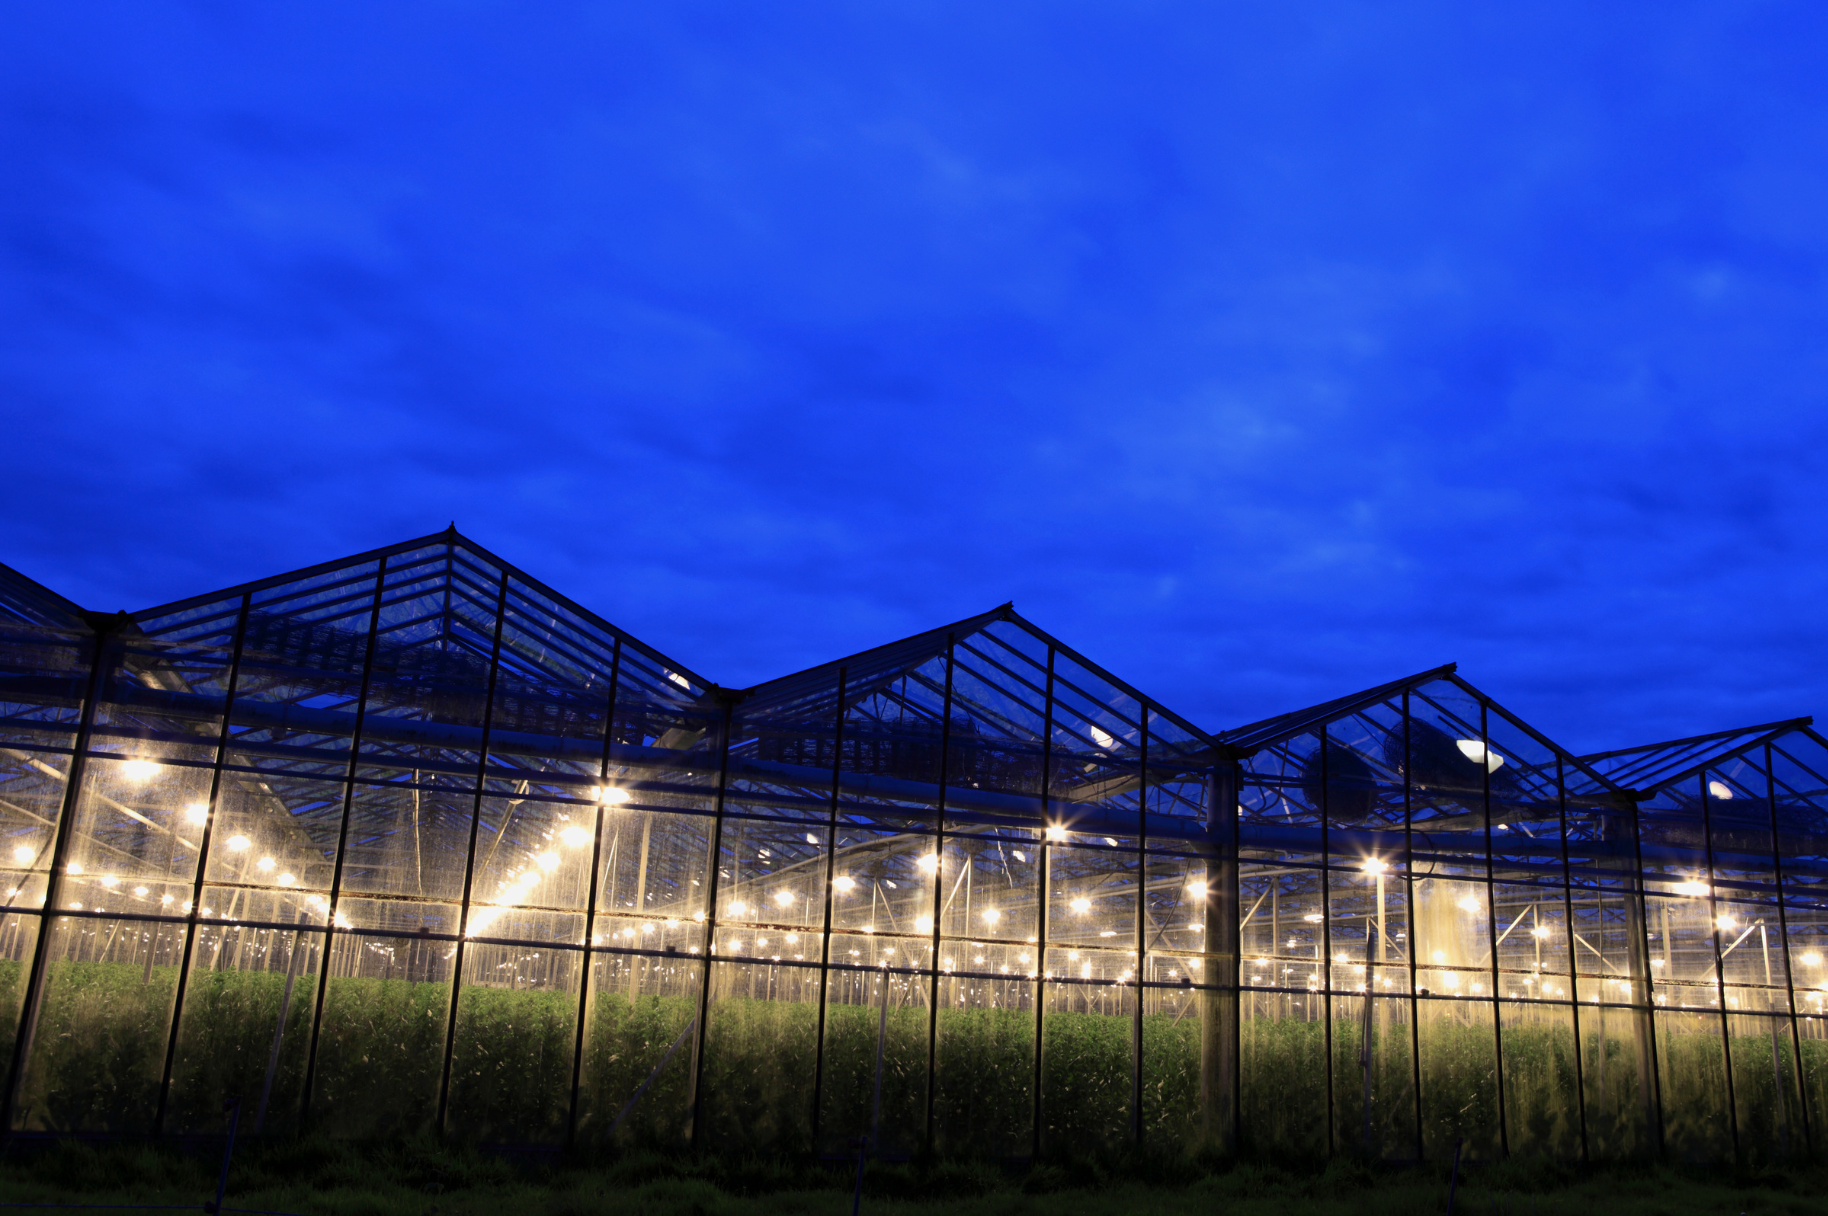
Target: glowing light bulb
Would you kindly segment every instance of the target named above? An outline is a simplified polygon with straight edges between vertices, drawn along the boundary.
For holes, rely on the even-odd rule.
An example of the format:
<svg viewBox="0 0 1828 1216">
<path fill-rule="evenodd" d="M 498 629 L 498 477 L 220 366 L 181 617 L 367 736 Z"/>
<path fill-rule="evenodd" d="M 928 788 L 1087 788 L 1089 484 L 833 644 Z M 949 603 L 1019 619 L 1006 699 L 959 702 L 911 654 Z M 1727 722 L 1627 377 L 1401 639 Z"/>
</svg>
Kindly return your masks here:
<svg viewBox="0 0 1828 1216">
<path fill-rule="evenodd" d="M 1303 922 L 1318 924 L 1322 922 L 1324 918 L 1322 914 L 1318 913 L 1311 913 L 1303 915 Z"/>
<path fill-rule="evenodd" d="M 924 933 L 929 933 L 932 931 L 934 924 L 933 918 L 929 916 L 921 916 L 916 919 L 915 925 L 917 932 Z"/>
<path fill-rule="evenodd" d="M 1676 884 L 1675 889 L 1678 894 L 1691 897 L 1705 897 L 1710 894 L 1711 889 L 1707 883 L 1697 880 L 1691 879 Z"/>
<path fill-rule="evenodd" d="M 185 809 L 185 820 L 192 825 L 201 825 L 206 823 L 209 817 L 209 805 L 204 802 L 194 802 L 187 805 Z"/>
<path fill-rule="evenodd" d="M 1469 895 L 1459 900 L 1457 906 L 1470 914 L 1477 914 L 1483 909 L 1478 897 Z"/>
<path fill-rule="evenodd" d="M 744 916 L 749 910 L 749 906 L 744 902 L 740 900 L 730 902 L 729 909 L 732 916 Z"/>
<path fill-rule="evenodd" d="M 1811 966 L 1819 966 L 1822 962 L 1822 955 L 1815 951 L 1808 951 L 1802 955 L 1801 961 L 1806 965 Z"/>
<path fill-rule="evenodd" d="M 174 901 L 174 897 L 169 894 L 163 894 L 160 901 L 162 905 L 169 905 Z"/>
<path fill-rule="evenodd" d="M 1045 838 L 1052 842 L 1064 842 L 1067 838 L 1067 830 L 1063 825 L 1048 825 L 1045 831 Z"/>
<path fill-rule="evenodd" d="M 797 944 L 799 940 L 799 935 L 790 933 L 786 935 L 785 940 L 788 944 Z"/>
<path fill-rule="evenodd" d="M 596 790 L 596 800 L 607 805 L 619 805 L 626 804 L 631 797 L 627 790 L 618 787 L 604 786 Z"/>
<path fill-rule="evenodd" d="M 590 843 L 592 838 L 591 833 L 581 827 L 571 826 L 563 829 L 559 834 L 560 842 L 570 847 L 579 847 Z"/>
<path fill-rule="evenodd" d="M 986 923 L 993 926 L 1000 920 L 1001 914 L 999 910 L 994 908 L 983 910 L 982 916 Z"/>
<path fill-rule="evenodd" d="M 155 776 L 158 772 L 160 765 L 153 761 L 142 759 L 134 759 L 123 762 L 122 769 L 123 775 L 132 781 L 145 781 Z"/>
<path fill-rule="evenodd" d="M 229 850 L 239 852 L 247 850 L 251 845 L 249 838 L 244 835 L 237 834 L 230 837 L 226 843 Z"/>
<path fill-rule="evenodd" d="M 853 891 L 856 887 L 856 881 L 848 876 L 840 876 L 835 878 L 833 884 L 835 889 L 841 892 L 848 892 Z"/>
<path fill-rule="evenodd" d="M 14 848 L 13 853 L 14 859 L 22 865 L 30 865 L 36 858 L 36 851 L 30 846 L 21 845 Z"/>
<path fill-rule="evenodd" d="M 936 854 L 927 854 L 920 857 L 917 864 L 922 871 L 930 874 L 938 871 L 940 867 L 940 857 Z"/>
<path fill-rule="evenodd" d="M 1072 900 L 1070 906 L 1073 911 L 1082 914 L 1088 913 L 1091 909 L 1092 904 L 1089 898 L 1080 897 Z"/>
<path fill-rule="evenodd" d="M 276 867 L 276 860 L 270 856 L 263 856 L 256 863 L 257 869 L 263 872 L 272 872 Z"/>
<path fill-rule="evenodd" d="M 72 861 L 66 867 L 67 873 L 74 875 L 79 875 L 85 872 L 81 862 Z"/>
<path fill-rule="evenodd" d="M 1466 758 L 1476 763 L 1483 763 L 1488 770 L 1494 772 L 1505 763 L 1505 758 L 1494 751 L 1490 750 L 1483 741 L 1470 739 L 1455 740 L 1457 748 Z"/>
<path fill-rule="evenodd" d="M 548 872 L 556 870 L 561 863 L 561 858 L 557 852 L 548 851 L 537 856 L 537 862 L 540 867 Z"/>
<path fill-rule="evenodd" d="M 1551 936 L 1552 931 L 1549 926 L 1539 925 L 1532 928 L 1531 933 L 1532 937 L 1541 940 L 1546 939 Z"/>
<path fill-rule="evenodd" d="M 292 874 L 288 872 L 282 872 L 277 879 L 278 884 L 282 886 L 290 886 L 294 885 L 296 881 L 296 877 Z"/>
<path fill-rule="evenodd" d="M 1188 883 L 1185 888 L 1186 892 L 1191 898 L 1202 899 L 1207 895 L 1208 887 L 1206 882 L 1197 880 Z"/>
<path fill-rule="evenodd" d="M 703 922 L 706 918 L 706 914 L 701 910 L 694 912 L 692 919 L 696 922 Z"/>
<path fill-rule="evenodd" d="M 1737 927 L 1737 921 L 1733 916 L 1724 914 L 1718 917 L 1716 923 L 1718 928 L 1723 931 L 1731 931 Z"/>
<path fill-rule="evenodd" d="M 144 898 L 149 894 L 149 888 L 142 886 L 134 887 L 134 893 L 137 897 Z"/>
<path fill-rule="evenodd" d="M 1446 959 L 1445 951 L 1434 951 L 1432 955 L 1433 961 L 1438 964 L 1445 963 Z"/>
<path fill-rule="evenodd" d="M 109 874 L 102 877 L 100 881 L 105 888 L 112 889 L 119 885 L 120 880 L 116 875 Z"/>
<path fill-rule="evenodd" d="M 1734 796 L 1732 789 L 1724 783 L 1718 780 L 1710 780 L 1707 784 L 1709 794 L 1716 799 L 1723 800 L 1731 800 Z"/>
</svg>

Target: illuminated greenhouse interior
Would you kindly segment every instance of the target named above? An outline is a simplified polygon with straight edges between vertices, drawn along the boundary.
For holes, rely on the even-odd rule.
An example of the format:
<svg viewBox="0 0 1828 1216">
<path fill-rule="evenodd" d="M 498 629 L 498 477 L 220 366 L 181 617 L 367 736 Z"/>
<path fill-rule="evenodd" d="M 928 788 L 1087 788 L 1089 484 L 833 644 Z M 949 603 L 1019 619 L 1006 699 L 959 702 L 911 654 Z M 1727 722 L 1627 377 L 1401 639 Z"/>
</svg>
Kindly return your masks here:
<svg viewBox="0 0 1828 1216">
<path fill-rule="evenodd" d="M 7 1126 L 18 1135 L 213 1136 L 238 1098 L 242 1132 L 376 1138 L 430 1132 L 480 1143 L 806 1154 L 1020 1158 L 1106 1152 L 1451 1158 L 1774 1160 L 1811 1154 L 1828 1135 L 1824 822 L 1828 745 L 1806 718 L 1582 757 L 1560 749 L 1446 667 L 1217 735 L 1195 727 L 1005 607 L 745 690 L 721 688 L 451 532 L 137 613 L 91 613 L 0 566 L 0 863 L 10 866 L 0 938 L 0 1019 Z"/>
</svg>

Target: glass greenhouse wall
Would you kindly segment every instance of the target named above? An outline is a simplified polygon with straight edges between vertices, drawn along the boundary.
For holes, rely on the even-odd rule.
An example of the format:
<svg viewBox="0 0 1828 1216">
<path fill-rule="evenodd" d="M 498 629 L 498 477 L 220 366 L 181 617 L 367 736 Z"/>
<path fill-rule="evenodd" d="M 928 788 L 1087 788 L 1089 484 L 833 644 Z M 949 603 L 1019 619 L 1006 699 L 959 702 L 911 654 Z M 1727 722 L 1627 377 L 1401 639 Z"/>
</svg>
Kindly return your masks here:
<svg viewBox="0 0 1828 1216">
<path fill-rule="evenodd" d="M 743 691 L 721 689 L 451 533 L 146 612 L 101 617 L 0 567 L 0 819 L 9 893 L 0 926 L 0 1039 L 8 1047 L 7 1122 L 19 1133 L 217 1133 L 225 1098 L 242 1100 L 244 1129 L 372 1137 L 431 1131 L 494 1144 L 660 1146 L 719 1152 L 876 1153 L 1029 1157 L 1120 1148 L 1393 1158 L 1533 1154 L 1566 1159 L 1788 1157 L 1812 1152 L 1828 1119 L 1820 841 L 1828 748 L 1804 720 L 1586 758 L 1566 754 L 1446 669 L 1217 736 L 1198 731 L 1007 608 Z"/>
</svg>

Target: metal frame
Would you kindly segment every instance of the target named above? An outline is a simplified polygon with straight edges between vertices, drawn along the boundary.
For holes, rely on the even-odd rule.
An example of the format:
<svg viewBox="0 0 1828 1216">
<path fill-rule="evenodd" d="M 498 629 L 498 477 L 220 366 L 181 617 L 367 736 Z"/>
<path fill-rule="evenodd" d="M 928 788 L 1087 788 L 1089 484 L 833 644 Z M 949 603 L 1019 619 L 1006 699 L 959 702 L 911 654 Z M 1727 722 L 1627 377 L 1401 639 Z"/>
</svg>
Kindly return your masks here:
<svg viewBox="0 0 1828 1216">
<path fill-rule="evenodd" d="M 1478 735 L 1489 753 L 1494 712 L 1553 754 L 1554 818 L 1560 827 L 1554 862 L 1570 934 L 1576 922 L 1569 803 L 1577 776 L 1592 779 L 1583 788 L 1618 797 L 1621 825 L 1627 825 L 1634 870 L 1622 895 L 1639 940 L 1632 947 L 1633 996 L 1624 1006 L 1640 1019 L 1640 1046 L 1648 1053 L 1648 1096 L 1658 1138 L 1662 1135 L 1663 1083 L 1658 1072 L 1653 975 L 1643 967 L 1641 1001 L 1637 960 L 1642 957 L 1646 902 L 1642 826 L 1634 799 L 1594 770 L 1593 762 L 1628 759 L 1646 772 L 1656 771 L 1657 746 L 1581 758 L 1567 754 L 1461 679 L 1449 666 L 1212 738 L 1202 733 L 1016 616 L 1008 605 L 970 620 L 775 682 L 835 686 L 818 963 L 797 964 L 806 972 L 815 970 L 819 1025 L 809 1114 L 815 1145 L 822 1133 L 826 1092 L 831 1085 L 824 1052 L 833 974 L 834 882 L 847 774 L 845 761 L 849 709 L 888 687 L 879 677 L 882 665 L 872 666 L 883 651 L 901 649 L 918 661 L 943 663 L 943 682 L 932 667 L 920 678 L 929 697 L 939 701 L 937 785 L 931 785 L 931 827 L 921 826 L 941 864 L 933 878 L 930 970 L 907 972 L 928 991 L 924 1120 L 920 1138 L 929 1154 L 941 1143 L 936 1121 L 940 1082 L 940 987 L 945 911 L 944 858 L 959 823 L 968 823 L 982 795 L 952 784 L 956 781 L 954 717 L 957 673 L 967 651 L 976 674 L 988 679 L 1008 679 L 1013 696 L 1038 703 L 1040 774 L 1033 978 L 1025 980 L 1033 1004 L 1029 1156 L 1041 1155 L 1070 1147 L 1050 1142 L 1047 1131 L 1047 1011 L 1054 977 L 1048 968 L 1056 943 L 1050 941 L 1050 907 L 1060 880 L 1055 873 L 1056 861 L 1070 865 L 1072 852 L 1057 849 L 1047 830 L 1057 815 L 1055 730 L 1071 709 L 1063 698 L 1080 694 L 1070 673 L 1058 674 L 1061 659 L 1071 660 L 1137 703 L 1138 756 L 1133 785 L 1118 784 L 1123 793 L 1136 791 L 1134 826 L 1118 850 L 1134 866 L 1135 977 L 1123 990 L 1130 1033 L 1127 1136 L 1133 1143 L 1146 1143 L 1151 1136 L 1143 1118 L 1147 1056 L 1145 998 L 1152 987 L 1166 987 L 1148 979 L 1150 852 L 1163 839 L 1176 840 L 1172 817 L 1157 813 L 1150 800 L 1163 776 L 1176 770 L 1170 756 L 1158 766 L 1151 755 L 1157 721 L 1185 728 L 1195 743 L 1209 748 L 1203 763 L 1215 771 L 1283 740 L 1309 735 L 1319 742 L 1318 864 L 1298 868 L 1318 877 L 1321 955 L 1319 1003 L 1325 1023 L 1326 1142 L 1331 1152 L 1341 1151 L 1337 1088 L 1345 1081 L 1335 1074 L 1333 1021 L 1337 979 L 1332 870 L 1356 831 L 1344 823 L 1336 832 L 1331 794 L 1334 723 L 1399 697 L 1405 770 L 1402 777 L 1403 896 L 1409 939 L 1407 1001 L 1410 1019 L 1411 1120 L 1417 1155 L 1424 1155 L 1422 1048 L 1420 1028 L 1419 959 L 1416 957 L 1416 786 L 1408 765 L 1414 755 L 1412 693 L 1435 680 L 1463 690 L 1478 706 Z M 143 620 L 189 607 L 239 598 L 210 778 L 209 814 L 192 877 L 192 907 L 183 919 L 126 913 L 108 919 L 182 925 L 183 940 L 154 1113 L 154 1130 L 163 1133 L 192 970 L 202 927 L 199 921 L 228 754 L 233 750 L 231 728 L 243 679 L 243 650 L 257 591 L 285 585 L 289 580 L 375 563 L 366 637 L 347 755 L 341 776 L 341 806 L 330 876 L 327 924 L 299 926 L 299 931 L 319 944 L 317 972 L 299 1113 L 308 1122 L 321 1069 L 318 1061 L 331 962 L 342 937 L 398 936 L 378 929 L 337 929 L 334 910 L 342 894 L 370 701 L 374 694 L 376 657 L 392 561 L 401 554 L 442 545 L 444 633 L 449 636 L 460 552 L 495 572 L 494 611 L 456 935 L 437 935 L 452 943 L 443 1051 L 439 1064 L 435 1127 L 445 1129 L 450 1122 L 455 1051 L 479 862 L 475 855 L 487 796 L 492 746 L 503 701 L 504 633 L 510 604 L 510 583 L 549 598 L 596 631 L 610 655 L 601 753 L 596 765 L 599 783 L 607 782 L 617 746 L 626 654 L 643 656 L 673 678 L 702 692 L 691 692 L 699 713 L 718 705 L 714 720 L 708 721 L 709 746 L 700 753 L 715 783 L 701 788 L 711 809 L 691 1059 L 689 1142 L 703 1149 L 706 1125 L 703 1059 L 718 957 L 720 858 L 725 843 L 725 825 L 734 813 L 727 805 L 738 706 L 759 691 L 725 692 L 690 673 L 451 532 L 235 588 L 231 593 L 198 598 L 138 615 Z M 52 849 L 45 908 L 7 910 L 37 916 L 33 961 L 24 987 L 22 1033 L 15 1040 L 6 1091 L 9 1121 L 15 1116 L 31 1057 L 33 1031 L 44 994 L 55 925 L 66 919 L 57 910 L 72 846 L 76 814 L 91 768 L 86 762 L 93 749 L 98 708 L 119 649 L 119 633 L 97 633 Z M 605 865 L 605 809 L 600 798 L 595 802 L 584 941 L 540 943 L 540 949 L 569 954 L 580 968 L 569 1077 L 569 1107 L 565 1114 L 564 1142 L 578 1140 L 594 959 L 611 955 L 650 955 L 648 950 L 598 947 L 594 942 L 604 909 L 598 908 Z M 1808 1093 L 1802 1088 L 1802 1062 L 1795 970 L 1789 964 L 1787 869 L 1779 842 L 1772 740 L 1792 730 L 1806 730 L 1806 719 L 1732 732 L 1730 756 L 1762 751 L 1772 831 L 1773 879 L 1777 885 L 1777 919 L 1785 948 L 1785 994 L 1795 1069 L 1796 1099 L 1805 1143 L 1813 1135 Z M 1484 804 L 1482 881 L 1469 863 L 1467 882 L 1483 882 L 1489 955 L 1497 1138 L 1501 1151 L 1510 1151 L 1510 1113 L 1507 1101 L 1505 1008 L 1495 905 L 1497 878 L 1493 771 L 1488 765 L 1478 795 Z M 1210 1099 L 1228 1106 L 1227 1126 L 1236 1135 L 1243 1094 L 1240 1042 L 1243 1008 L 1242 943 L 1236 913 L 1230 918 L 1232 941 L 1205 941 L 1206 959 L 1230 958 L 1230 974 L 1215 965 L 1202 978 L 1201 987 L 1233 1003 L 1230 1031 L 1223 1037 L 1225 1092 Z M 1727 1002 L 1716 888 L 1715 829 L 1707 791 L 1707 772 L 1723 755 L 1707 755 L 1664 785 L 1691 778 L 1699 783 L 1711 937 L 1734 1150 L 1743 1147 L 1732 1071 L 1731 1017 Z M 1576 1112 L 1581 1158 L 1591 1157 L 1579 960 L 1569 942 L 1571 1000 L 1550 1003 L 1567 1010 L 1575 1038 Z M 978 633 L 996 622 L 1009 622 L 1027 631 L 1038 645 L 1024 659 L 1032 668 L 1015 672 L 972 644 Z M 1240 860 L 1247 830 L 1238 822 L 1238 782 L 1221 783 L 1231 801 L 1228 846 Z M 1364 999 L 1373 1011 L 1380 1000 L 1368 968 Z M 1710 735 L 1658 747 L 1701 747 Z M 1045 672 L 1031 670 L 1040 665 L 1039 646 L 1045 646 Z M 475 638 L 476 662 L 481 663 L 482 637 Z M 479 595 L 475 617 L 480 621 L 485 610 Z M 1074 774 L 1058 777 L 1063 790 Z M 1061 978 L 1061 990 L 1079 981 Z M 1235 905 L 1239 886 L 1227 893 Z"/>
</svg>

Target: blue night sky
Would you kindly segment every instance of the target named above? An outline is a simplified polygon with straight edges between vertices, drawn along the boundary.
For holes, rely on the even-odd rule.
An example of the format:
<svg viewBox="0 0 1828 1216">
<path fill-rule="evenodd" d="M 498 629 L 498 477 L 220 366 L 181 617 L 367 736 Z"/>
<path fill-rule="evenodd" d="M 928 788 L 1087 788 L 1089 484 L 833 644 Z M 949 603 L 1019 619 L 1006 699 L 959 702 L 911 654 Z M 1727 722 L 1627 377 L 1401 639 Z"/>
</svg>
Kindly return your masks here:
<svg viewBox="0 0 1828 1216">
<path fill-rule="evenodd" d="M 1828 452 L 1828 18 L 1819 4 L 1084 3 L 177 5 L 13 4 L 0 45 L 0 389 L 9 462 L 0 559 L 94 609 L 138 608 L 442 529 L 453 518 L 467 535 L 714 680 L 739 687 L 1005 602 L 1202 726 L 1221 729 L 1456 659 L 1467 678 L 1576 751 L 1828 710 L 1823 620 Z"/>
</svg>

